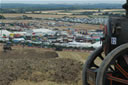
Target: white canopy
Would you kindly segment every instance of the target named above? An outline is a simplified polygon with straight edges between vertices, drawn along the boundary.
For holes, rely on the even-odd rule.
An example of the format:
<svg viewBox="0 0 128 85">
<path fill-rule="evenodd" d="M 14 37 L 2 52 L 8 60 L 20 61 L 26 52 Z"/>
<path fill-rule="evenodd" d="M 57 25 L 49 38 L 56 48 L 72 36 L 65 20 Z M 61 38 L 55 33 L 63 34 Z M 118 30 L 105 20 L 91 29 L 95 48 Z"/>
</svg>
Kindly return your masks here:
<svg viewBox="0 0 128 85">
<path fill-rule="evenodd" d="M 99 41 L 99 42 L 94 43 L 92 46 L 93 48 L 97 48 L 101 46 L 102 46 L 102 42 Z"/>
<path fill-rule="evenodd" d="M 0 30 L 0 36 L 2 37 L 4 35 L 8 36 L 12 33 L 7 30 Z"/>
<path fill-rule="evenodd" d="M 32 31 L 36 33 L 42 32 L 43 33 L 53 32 L 52 31 L 52 30 L 41 28 L 39 29 L 33 29 Z"/>
<path fill-rule="evenodd" d="M 74 41 L 75 42 L 70 42 L 66 45 L 68 46 L 77 47 L 91 47 L 93 45 L 90 43 L 82 43 Z"/>
<path fill-rule="evenodd" d="M 26 39 L 22 38 L 15 38 L 12 40 L 20 41 L 24 41 Z"/>
<path fill-rule="evenodd" d="M 13 32 L 14 34 L 18 34 L 23 35 L 27 34 L 27 32 Z"/>
</svg>

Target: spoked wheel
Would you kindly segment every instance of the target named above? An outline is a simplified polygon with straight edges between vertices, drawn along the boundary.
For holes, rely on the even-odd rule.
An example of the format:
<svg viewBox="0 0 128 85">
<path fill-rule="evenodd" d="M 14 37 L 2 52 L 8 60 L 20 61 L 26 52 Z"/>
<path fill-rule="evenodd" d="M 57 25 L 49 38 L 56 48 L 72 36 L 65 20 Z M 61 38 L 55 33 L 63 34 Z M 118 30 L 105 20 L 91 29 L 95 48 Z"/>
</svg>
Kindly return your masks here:
<svg viewBox="0 0 128 85">
<path fill-rule="evenodd" d="M 107 55 L 105 59 L 101 65 L 97 74 L 96 83 L 96 85 L 128 85 L 128 43 L 126 44 L 124 44 L 118 47 L 112 51 Z"/>
<path fill-rule="evenodd" d="M 100 47 L 92 53 L 93 54 L 89 56 L 88 59 L 85 64 L 84 67 L 82 76 L 83 80 L 83 85 L 95 85 L 93 84 L 97 82 L 94 81 L 96 81 L 95 76 L 96 78 L 96 74 L 98 70 L 99 66 L 96 62 L 95 64 L 95 61 L 98 57 L 101 61 L 104 59 L 102 55 L 103 50 L 102 47 Z"/>
</svg>

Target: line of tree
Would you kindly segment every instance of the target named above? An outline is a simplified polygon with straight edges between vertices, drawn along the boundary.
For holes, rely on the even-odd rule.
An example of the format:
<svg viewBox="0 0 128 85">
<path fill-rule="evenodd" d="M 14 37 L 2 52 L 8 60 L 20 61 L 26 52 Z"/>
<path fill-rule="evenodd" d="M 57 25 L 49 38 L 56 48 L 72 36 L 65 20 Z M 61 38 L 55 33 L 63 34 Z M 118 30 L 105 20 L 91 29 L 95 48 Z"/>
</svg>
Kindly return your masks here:
<svg viewBox="0 0 128 85">
<path fill-rule="evenodd" d="M 72 5 L 58 4 L 48 4 L 46 5 L 42 4 L 44 5 L 36 4 L 2 4 L 2 6 L 0 6 L 0 13 L 24 13 L 28 11 L 38 11 L 53 10 L 72 10 L 87 9 L 96 9 L 97 8 L 102 9 L 106 8 L 104 9 L 109 8 L 107 9 L 117 8 L 122 8 L 122 5 L 120 4 L 95 4 L 91 5 L 87 4 L 83 5 L 85 4 L 81 5 L 77 4 L 79 5 Z"/>
<path fill-rule="evenodd" d="M 2 15 L 0 15 L 0 19 L 7 19 Z"/>
</svg>

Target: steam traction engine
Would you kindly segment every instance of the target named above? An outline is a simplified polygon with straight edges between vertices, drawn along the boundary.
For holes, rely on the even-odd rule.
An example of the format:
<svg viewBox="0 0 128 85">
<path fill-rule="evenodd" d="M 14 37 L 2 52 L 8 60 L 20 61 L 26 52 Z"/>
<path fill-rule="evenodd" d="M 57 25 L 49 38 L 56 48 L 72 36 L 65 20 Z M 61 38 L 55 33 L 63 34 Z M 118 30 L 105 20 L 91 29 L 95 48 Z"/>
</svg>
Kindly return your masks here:
<svg viewBox="0 0 128 85">
<path fill-rule="evenodd" d="M 127 3 L 124 5 L 123 6 L 124 9 L 126 9 L 126 16 L 118 17 L 110 17 L 106 25 L 105 24 L 104 33 L 104 37 L 101 38 L 103 45 L 94 51 L 89 57 L 84 66 L 83 73 L 83 85 L 128 85 L 128 4 L 128 0 L 127 1 Z"/>
</svg>

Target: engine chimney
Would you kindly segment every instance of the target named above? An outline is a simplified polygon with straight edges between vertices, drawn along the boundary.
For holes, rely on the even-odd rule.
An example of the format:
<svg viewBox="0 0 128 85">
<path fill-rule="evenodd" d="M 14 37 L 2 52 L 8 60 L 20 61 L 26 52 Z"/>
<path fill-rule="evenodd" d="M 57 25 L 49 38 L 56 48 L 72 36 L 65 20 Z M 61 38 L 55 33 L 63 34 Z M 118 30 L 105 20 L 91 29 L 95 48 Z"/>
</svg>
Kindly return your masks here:
<svg viewBox="0 0 128 85">
<path fill-rule="evenodd" d="M 127 0 L 126 4 L 123 5 L 123 7 L 126 11 L 126 17 L 128 17 L 128 0 Z"/>
</svg>

